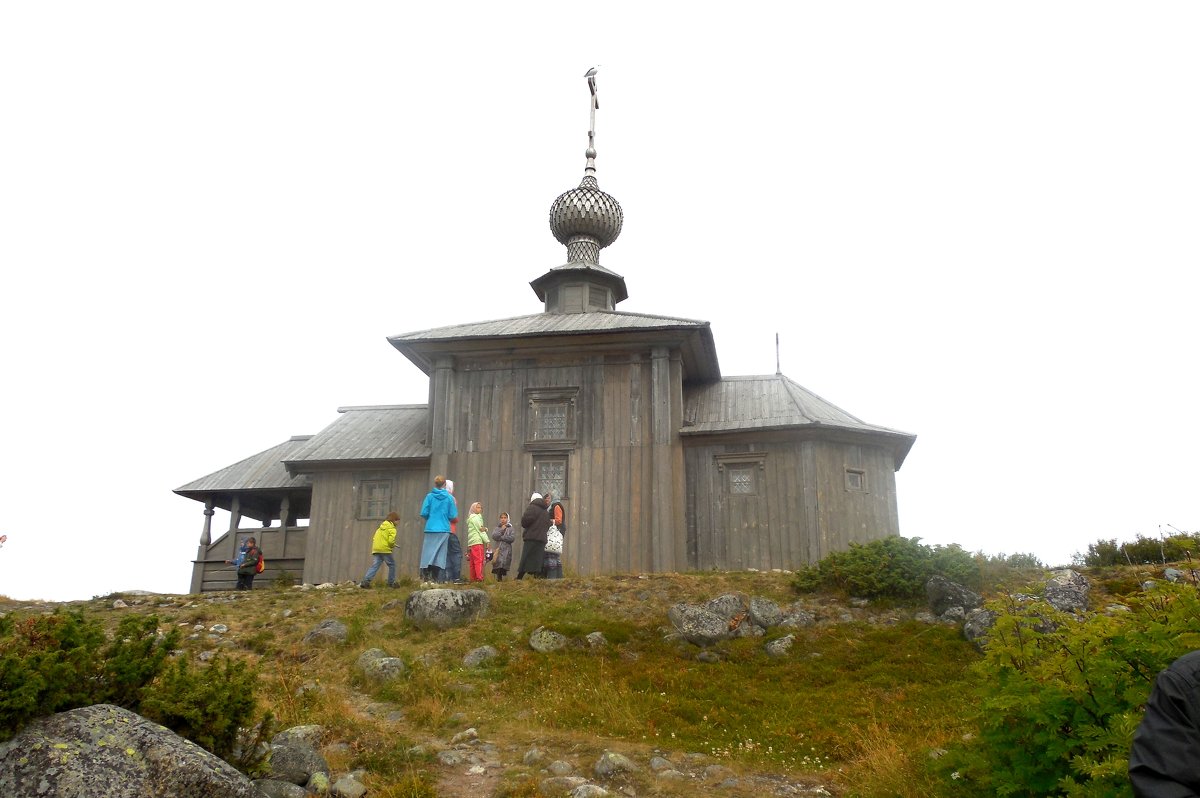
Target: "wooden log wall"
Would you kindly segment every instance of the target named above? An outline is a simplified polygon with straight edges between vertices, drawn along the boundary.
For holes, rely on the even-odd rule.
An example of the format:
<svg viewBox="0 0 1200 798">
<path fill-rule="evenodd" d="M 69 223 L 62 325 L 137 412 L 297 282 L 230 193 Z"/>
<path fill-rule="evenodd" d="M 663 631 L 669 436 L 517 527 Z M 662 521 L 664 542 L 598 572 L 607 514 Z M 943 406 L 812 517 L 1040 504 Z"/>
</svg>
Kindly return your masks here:
<svg viewBox="0 0 1200 798">
<path fill-rule="evenodd" d="M 534 457 L 545 450 L 528 445 L 528 390 L 578 388 L 574 408 L 575 443 L 546 450 L 568 455 L 568 492 L 562 499 L 568 515 L 564 561 L 567 572 L 585 574 L 682 569 L 684 560 L 682 453 L 677 437 L 659 444 L 658 461 L 674 465 L 656 469 L 652 380 L 660 384 L 660 412 L 670 414 L 665 428 L 677 431 L 682 410 L 681 367 L 677 356 L 661 358 L 657 377 L 648 351 L 598 354 L 587 357 L 459 360 L 455 365 L 448 408 L 449 417 L 445 474 L 455 482 L 456 495 L 463 517 L 472 501 L 482 501 L 487 524 L 494 525 L 500 511 L 508 511 L 519 534 L 519 520 L 533 491 L 545 492 L 534 480 Z M 672 519 L 667 523 L 655 522 L 656 514 Z"/>
<path fill-rule="evenodd" d="M 891 453 L 873 446 L 799 439 L 789 443 L 710 443 L 688 446 L 683 454 L 686 462 L 687 564 L 693 570 L 790 569 L 816 562 L 832 551 L 848 548 L 850 542 L 864 542 L 898 533 L 894 465 Z M 749 465 L 760 468 L 754 496 L 729 495 L 722 466 Z M 865 491 L 847 490 L 845 472 L 847 467 L 863 470 L 867 486 Z"/>
<path fill-rule="evenodd" d="M 313 584 L 361 579 L 372 562 L 371 552 L 373 535 L 383 519 L 357 520 L 358 484 L 363 480 L 391 480 L 392 509 L 401 516 L 397 525 L 397 547 L 394 552 L 398 576 L 416 576 L 424 526 L 419 514 L 421 503 L 430 486 L 427 467 L 421 466 L 380 471 L 368 470 L 323 472 L 314 474 L 311 525 L 305 562 L 304 581 Z M 381 572 L 386 578 L 386 565 Z"/>
</svg>

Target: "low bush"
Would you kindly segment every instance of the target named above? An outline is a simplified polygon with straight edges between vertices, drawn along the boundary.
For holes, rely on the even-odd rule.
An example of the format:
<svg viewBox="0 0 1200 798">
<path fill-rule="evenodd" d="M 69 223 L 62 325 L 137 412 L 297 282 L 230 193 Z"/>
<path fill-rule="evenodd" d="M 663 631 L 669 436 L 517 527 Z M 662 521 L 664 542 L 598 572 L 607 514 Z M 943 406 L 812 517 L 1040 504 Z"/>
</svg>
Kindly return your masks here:
<svg viewBox="0 0 1200 798">
<path fill-rule="evenodd" d="M 936 573 L 961 584 L 978 587 L 980 580 L 980 568 L 974 557 L 956 544 L 929 546 L 920 543 L 920 539 L 893 536 L 863 544 L 851 544 L 849 549 L 831 554 L 817 564 L 799 570 L 792 585 L 802 593 L 823 589 L 841 591 L 858 597 L 909 599 L 923 595 L 926 582 Z"/>
<path fill-rule="evenodd" d="M 987 796 L 1028 795 L 1129 796 L 1126 768 L 1132 738 L 1156 675 L 1178 657 L 1200 646 L 1200 601 L 1194 588 L 1163 583 L 1159 589 L 1130 601 L 1130 611 L 1094 615 L 1079 619 L 1043 603 L 996 602 L 989 606 L 1000 614 L 989 636 L 984 659 L 975 666 L 977 694 L 963 704 L 977 707 L 977 733 L 965 745 L 938 761 L 957 794 Z"/>
<path fill-rule="evenodd" d="M 84 618 L 79 612 L 61 612 L 24 618 L 0 618 L 0 740 L 10 739 L 35 717 L 99 703 L 111 703 L 137 711 L 148 687 L 159 672 L 166 657 L 179 641 L 175 629 L 162 636 L 157 633 L 158 618 L 130 616 L 122 619 L 110 643 L 98 622 Z"/>
<path fill-rule="evenodd" d="M 99 622 L 77 612 L 59 611 L 52 614 L 19 618 L 12 616 L 0 617 L 0 741 L 11 739 L 36 717 L 100 703 L 114 704 L 146 716 L 250 772 L 262 762 L 255 745 L 244 755 L 238 730 L 270 728 L 270 718 L 256 724 L 254 689 L 257 677 L 242 664 L 217 660 L 210 667 L 193 670 L 184 657 L 167 666 L 168 658 L 179 642 L 178 630 L 159 633 L 157 616 L 127 616 L 120 621 L 110 641 Z"/>
<path fill-rule="evenodd" d="M 1179 533 L 1168 536 L 1158 537 L 1148 537 L 1138 534 L 1134 540 L 1118 543 L 1116 538 L 1099 540 L 1089 545 L 1087 553 L 1074 555 L 1077 562 L 1090 567 L 1103 567 L 1107 566 L 1161 564 L 1185 561 L 1194 556 L 1200 557 L 1200 539 L 1195 535 L 1187 533 Z"/>
</svg>

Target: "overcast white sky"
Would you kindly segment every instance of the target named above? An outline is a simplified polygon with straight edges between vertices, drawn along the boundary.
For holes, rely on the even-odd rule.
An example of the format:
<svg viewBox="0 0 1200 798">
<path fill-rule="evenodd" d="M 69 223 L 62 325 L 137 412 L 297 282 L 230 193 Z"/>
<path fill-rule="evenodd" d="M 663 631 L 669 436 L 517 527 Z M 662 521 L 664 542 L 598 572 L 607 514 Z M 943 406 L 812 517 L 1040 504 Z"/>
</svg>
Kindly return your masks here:
<svg viewBox="0 0 1200 798">
<path fill-rule="evenodd" d="M 1196 349 L 1200 198 L 1200 5 L 1192 2 L 511 3 L 151 2 L 0 4 L 0 535 L 0 595 L 67 600 L 127 589 L 186 592 L 203 509 L 171 489 L 335 419 L 338 405 L 425 402 L 427 379 L 384 340 L 390 334 L 541 310 L 528 282 L 566 258 L 546 226 L 550 202 L 582 177 L 588 110 L 584 70 L 600 63 L 599 184 L 623 204 L 626 228 L 600 260 L 626 278 L 631 297 L 618 308 L 711 321 L 724 375 L 775 373 L 778 331 L 783 373 L 863 420 L 919 435 L 898 477 L 901 533 L 990 553 L 1026 551 L 1060 564 L 1098 538 L 1200 529 Z"/>
</svg>

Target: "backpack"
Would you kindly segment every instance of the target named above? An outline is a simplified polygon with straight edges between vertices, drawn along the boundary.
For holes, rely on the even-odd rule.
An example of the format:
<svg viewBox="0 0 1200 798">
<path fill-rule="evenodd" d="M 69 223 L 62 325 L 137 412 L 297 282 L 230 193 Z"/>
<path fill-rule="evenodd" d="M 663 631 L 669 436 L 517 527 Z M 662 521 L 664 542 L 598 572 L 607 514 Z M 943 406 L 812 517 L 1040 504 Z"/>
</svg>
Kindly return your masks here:
<svg viewBox="0 0 1200 798">
<path fill-rule="evenodd" d="M 255 568 L 255 574 L 261 574 L 265 569 L 265 561 L 260 552 L 260 554 Z"/>
</svg>

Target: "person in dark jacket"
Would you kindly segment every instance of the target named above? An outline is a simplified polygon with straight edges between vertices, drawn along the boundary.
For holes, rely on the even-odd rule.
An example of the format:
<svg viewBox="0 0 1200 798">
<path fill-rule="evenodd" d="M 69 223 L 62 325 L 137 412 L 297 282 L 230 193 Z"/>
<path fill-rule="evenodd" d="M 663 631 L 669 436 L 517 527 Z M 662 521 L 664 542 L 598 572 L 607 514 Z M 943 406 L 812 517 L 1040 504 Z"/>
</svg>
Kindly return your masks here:
<svg viewBox="0 0 1200 798">
<path fill-rule="evenodd" d="M 257 572 L 258 563 L 262 556 L 261 551 L 258 547 L 254 537 L 249 537 L 243 545 L 238 556 L 233 563 L 237 569 L 237 575 L 236 590 L 252 590 L 254 578 Z"/>
<path fill-rule="evenodd" d="M 523 545 L 516 579 L 520 580 L 527 573 L 538 577 L 542 576 L 544 565 L 544 549 L 551 520 L 547 508 L 550 496 L 543 497 L 540 493 L 532 493 L 529 505 L 524 512 L 521 519 Z"/>
<path fill-rule="evenodd" d="M 1200 795 L 1200 650 L 1181 656 L 1158 676 L 1146 705 L 1144 717 L 1134 735 L 1129 764 L 1130 783 L 1137 798 L 1194 798 Z"/>
</svg>

